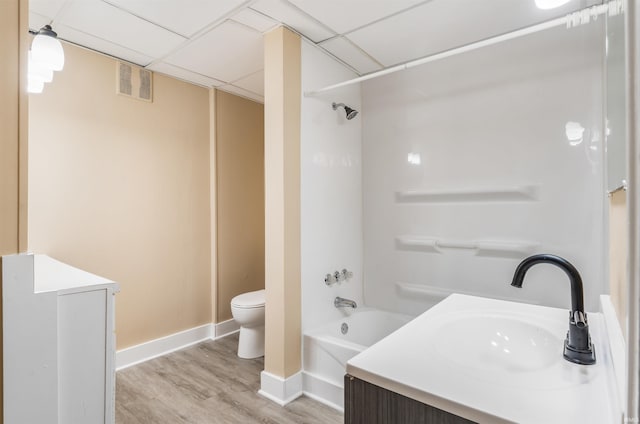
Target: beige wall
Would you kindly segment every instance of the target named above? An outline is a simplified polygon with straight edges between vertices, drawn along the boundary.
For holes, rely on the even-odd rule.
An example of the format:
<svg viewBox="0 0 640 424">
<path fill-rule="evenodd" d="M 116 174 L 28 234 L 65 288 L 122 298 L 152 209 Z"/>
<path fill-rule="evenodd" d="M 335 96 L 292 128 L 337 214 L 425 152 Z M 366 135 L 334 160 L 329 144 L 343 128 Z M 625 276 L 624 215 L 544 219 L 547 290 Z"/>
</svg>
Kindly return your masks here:
<svg viewBox="0 0 640 424">
<path fill-rule="evenodd" d="M 30 96 L 29 202 L 29 249 L 46 254 L 70 264 L 117 281 L 122 286 L 116 302 L 117 345 L 119 349 L 211 322 L 209 142 L 209 90 L 154 74 L 154 102 L 148 103 L 117 95 L 115 91 L 116 63 L 112 59 L 65 43 L 66 64 L 63 71 L 55 74 L 53 83 L 47 84 L 43 94 Z"/>
<path fill-rule="evenodd" d="M 264 109 L 263 105 L 219 90 L 215 90 L 215 123 L 217 202 L 217 311 L 216 322 L 221 322 L 232 318 L 229 301 L 237 294 L 264 288 Z"/>
<path fill-rule="evenodd" d="M 301 297 L 300 274 L 300 110 L 301 88 L 301 54 L 300 37 L 281 26 L 265 35 L 265 280 L 267 292 L 265 316 L 265 371 L 277 376 L 287 378 L 301 369 Z"/>
<path fill-rule="evenodd" d="M 0 67 L 0 137 L 0 255 L 15 253 L 26 250 L 27 219 L 26 221 L 27 205 L 26 191 L 27 185 L 27 97 L 25 92 L 26 58 L 28 35 L 27 29 L 28 5 L 26 0 L 1 0 L 0 5 L 0 56 L 2 63 Z M 0 384 L 0 423 L 3 423 L 3 395 L 2 384 Z M 0 322 L 0 363 L 2 363 L 2 326 Z M 0 296 L 2 284 L 2 263 L 0 259 Z M 2 314 L 2 305 L 0 301 L 0 321 Z M 0 366 L 0 383 L 2 380 L 2 370 Z"/>
<path fill-rule="evenodd" d="M 0 5 L 0 57 L 2 61 L 0 69 L 0 141 L 0 254 L 13 253 L 26 250 L 27 221 L 26 217 L 27 209 L 26 189 L 27 185 L 27 97 L 25 93 L 25 82 L 22 75 L 26 75 L 26 52 L 28 48 L 27 2 L 19 0 L 1 0 Z"/>
<path fill-rule="evenodd" d="M 615 309 L 622 329 L 622 333 L 626 336 L 627 318 L 627 292 L 628 294 L 627 263 L 628 228 L 627 221 L 627 193 L 623 189 L 612 194 L 609 198 L 609 271 L 610 293 L 611 299 Z"/>
</svg>

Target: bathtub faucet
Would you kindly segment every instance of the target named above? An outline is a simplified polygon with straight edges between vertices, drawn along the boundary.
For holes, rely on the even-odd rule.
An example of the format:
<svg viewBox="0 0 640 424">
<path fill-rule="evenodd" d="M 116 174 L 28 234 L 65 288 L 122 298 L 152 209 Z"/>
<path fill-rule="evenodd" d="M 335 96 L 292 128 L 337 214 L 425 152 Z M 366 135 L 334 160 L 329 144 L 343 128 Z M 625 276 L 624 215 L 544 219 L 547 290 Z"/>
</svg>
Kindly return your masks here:
<svg viewBox="0 0 640 424">
<path fill-rule="evenodd" d="M 356 302 L 352 300 L 339 297 L 334 298 L 334 305 L 336 308 L 347 307 L 353 308 L 357 308 L 357 306 Z"/>
</svg>

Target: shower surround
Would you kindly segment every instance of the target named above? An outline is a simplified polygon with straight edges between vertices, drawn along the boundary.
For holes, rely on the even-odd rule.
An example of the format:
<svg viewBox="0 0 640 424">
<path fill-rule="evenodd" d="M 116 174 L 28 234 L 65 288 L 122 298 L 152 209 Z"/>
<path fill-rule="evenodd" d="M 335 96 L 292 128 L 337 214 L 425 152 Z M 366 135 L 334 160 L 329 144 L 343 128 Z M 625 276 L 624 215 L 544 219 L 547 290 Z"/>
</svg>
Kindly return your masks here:
<svg viewBox="0 0 640 424">
<path fill-rule="evenodd" d="M 367 305 L 417 315 L 448 295 L 455 292 L 564 308 L 569 304 L 569 289 L 556 283 L 564 277 L 558 269 L 540 269 L 531 274 L 531 284 L 520 292 L 508 285 L 519 261 L 533 253 L 552 253 L 568 258 L 579 270 L 585 281 L 585 303 L 587 310 L 597 310 L 597 299 L 605 290 L 603 233 L 605 190 L 603 184 L 602 100 L 603 20 L 571 30 L 560 27 L 365 82 L 362 87 L 364 228 L 364 298 Z"/>
<path fill-rule="evenodd" d="M 604 206 L 602 122 L 602 20 L 576 29 L 556 28 L 354 85 L 302 98 L 301 185 L 303 384 L 305 393 L 336 405 L 335 363 L 323 372 L 316 359 L 342 343 L 328 343 L 322 328 L 344 322 L 351 311 L 332 305 L 336 296 L 354 300 L 358 305 L 415 317 L 453 292 L 566 308 L 569 303 L 569 288 L 556 284 L 562 271 L 549 267 L 532 270 L 528 286 L 518 292 L 508 284 L 519 261 L 535 252 L 561 255 L 575 264 L 584 278 L 586 310 L 596 310 L 598 296 L 604 292 L 603 238 Z M 303 93 L 350 79 L 356 75 L 305 41 L 302 45 Z M 351 280 L 329 286 L 324 283 L 325 274 L 345 268 L 355 272 Z M 347 104 L 361 112 L 349 121 L 342 110 L 332 111 L 332 102 Z"/>
</svg>

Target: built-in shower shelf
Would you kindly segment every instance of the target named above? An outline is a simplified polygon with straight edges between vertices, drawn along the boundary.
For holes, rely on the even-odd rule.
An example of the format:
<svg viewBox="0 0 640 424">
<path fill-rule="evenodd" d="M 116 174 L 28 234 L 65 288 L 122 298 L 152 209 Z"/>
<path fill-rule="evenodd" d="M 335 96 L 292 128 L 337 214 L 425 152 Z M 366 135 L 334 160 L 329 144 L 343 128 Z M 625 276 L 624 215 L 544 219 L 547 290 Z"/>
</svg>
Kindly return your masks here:
<svg viewBox="0 0 640 424">
<path fill-rule="evenodd" d="M 477 292 L 427 285 L 418 284 L 403 282 L 395 282 L 396 292 L 399 297 L 407 299 L 428 301 L 434 303 L 440 302 L 450 295 L 455 293 L 483 297 L 490 297 L 495 299 L 511 301 L 516 300 L 517 297 L 499 296 L 494 293 L 490 295 Z M 539 304 L 539 302 L 528 300 L 529 303 L 535 304 Z"/>
<path fill-rule="evenodd" d="M 463 202 L 498 202 L 521 201 L 534 201 L 538 199 L 538 186 L 532 185 L 525 185 L 521 186 L 476 188 L 472 187 L 468 188 L 441 189 L 423 190 L 413 190 L 395 191 L 396 202 L 401 203 L 440 203 Z"/>
<path fill-rule="evenodd" d="M 396 246 L 398 250 L 444 254 L 449 250 L 456 251 L 454 250 L 473 251 L 474 256 L 488 257 L 511 258 L 521 258 L 532 253 L 538 247 L 538 243 L 526 242 L 520 242 L 493 240 L 452 240 L 415 236 L 400 236 L 396 238 Z"/>
</svg>

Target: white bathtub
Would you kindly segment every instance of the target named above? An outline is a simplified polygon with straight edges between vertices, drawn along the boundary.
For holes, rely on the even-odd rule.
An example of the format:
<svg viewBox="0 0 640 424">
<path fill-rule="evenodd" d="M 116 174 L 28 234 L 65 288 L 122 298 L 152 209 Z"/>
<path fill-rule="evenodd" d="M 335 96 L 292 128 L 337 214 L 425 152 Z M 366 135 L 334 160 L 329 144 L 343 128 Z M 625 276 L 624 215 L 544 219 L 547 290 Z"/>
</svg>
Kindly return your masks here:
<svg viewBox="0 0 640 424">
<path fill-rule="evenodd" d="M 356 355 L 401 327 L 414 317 L 370 308 L 363 308 L 342 319 L 330 322 L 304 333 L 303 342 L 303 378 L 304 390 L 306 394 L 338 409 L 343 409 L 343 381 L 347 361 Z M 341 330 L 344 323 L 348 326 L 348 331 L 344 335 Z"/>
</svg>

